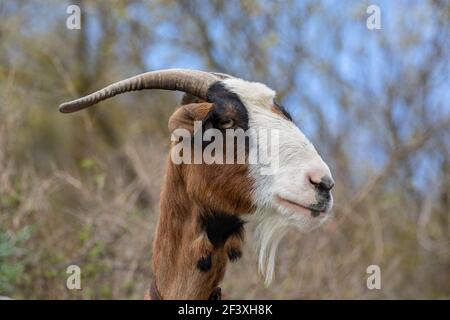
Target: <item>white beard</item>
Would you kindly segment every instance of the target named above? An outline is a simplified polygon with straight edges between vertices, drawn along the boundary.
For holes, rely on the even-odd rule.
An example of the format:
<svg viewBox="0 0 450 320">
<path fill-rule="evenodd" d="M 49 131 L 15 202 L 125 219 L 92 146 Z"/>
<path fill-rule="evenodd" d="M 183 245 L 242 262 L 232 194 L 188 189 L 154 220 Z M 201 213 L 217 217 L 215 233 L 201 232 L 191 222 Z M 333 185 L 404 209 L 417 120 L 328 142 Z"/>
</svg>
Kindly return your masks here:
<svg viewBox="0 0 450 320">
<path fill-rule="evenodd" d="M 256 245 L 256 249 L 258 256 L 258 268 L 260 273 L 264 279 L 266 286 L 270 285 L 273 279 L 275 268 L 275 259 L 278 246 L 281 240 L 287 232 L 290 225 L 287 220 L 282 217 L 274 210 L 267 211 L 267 209 L 262 212 L 256 212 L 254 218 L 256 225 L 254 236 L 255 237 L 254 242 Z"/>
<path fill-rule="evenodd" d="M 266 286 L 269 286 L 274 278 L 276 253 L 280 242 L 286 234 L 290 227 L 296 228 L 303 232 L 309 232 L 321 226 L 330 216 L 329 214 L 321 219 L 300 216 L 286 212 L 281 213 L 279 210 L 266 208 L 257 211 L 249 217 L 249 221 L 253 221 L 256 225 L 253 242 L 255 245 L 255 249 L 258 255 L 258 269 L 264 280 Z"/>
</svg>

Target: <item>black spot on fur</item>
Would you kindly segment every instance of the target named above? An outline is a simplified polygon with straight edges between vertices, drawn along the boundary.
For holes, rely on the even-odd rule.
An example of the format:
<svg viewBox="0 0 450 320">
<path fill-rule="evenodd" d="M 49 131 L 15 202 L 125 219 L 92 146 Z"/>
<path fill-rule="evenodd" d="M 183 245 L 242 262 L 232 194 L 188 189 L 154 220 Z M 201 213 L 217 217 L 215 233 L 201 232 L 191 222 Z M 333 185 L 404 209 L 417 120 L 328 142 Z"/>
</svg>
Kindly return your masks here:
<svg viewBox="0 0 450 320">
<path fill-rule="evenodd" d="M 210 86 L 207 93 L 207 101 L 213 103 L 215 107 L 208 120 L 210 120 L 214 127 L 217 127 L 220 123 L 224 123 L 231 118 L 234 122 L 236 127 L 242 128 L 244 130 L 248 130 L 248 120 L 249 122 L 248 112 L 238 95 L 226 89 L 222 82 L 218 81 Z"/>
<path fill-rule="evenodd" d="M 203 229 L 205 230 L 210 241 L 216 248 L 224 244 L 227 239 L 232 235 L 237 235 L 242 236 L 243 230 L 243 226 L 244 222 L 239 218 L 235 216 L 229 214 L 223 213 L 214 213 L 203 216 L 201 221 Z"/>
<path fill-rule="evenodd" d="M 197 263 L 197 268 L 200 270 L 205 272 L 211 269 L 212 262 L 211 255 L 210 253 L 207 257 L 203 257 L 198 260 Z"/>
</svg>

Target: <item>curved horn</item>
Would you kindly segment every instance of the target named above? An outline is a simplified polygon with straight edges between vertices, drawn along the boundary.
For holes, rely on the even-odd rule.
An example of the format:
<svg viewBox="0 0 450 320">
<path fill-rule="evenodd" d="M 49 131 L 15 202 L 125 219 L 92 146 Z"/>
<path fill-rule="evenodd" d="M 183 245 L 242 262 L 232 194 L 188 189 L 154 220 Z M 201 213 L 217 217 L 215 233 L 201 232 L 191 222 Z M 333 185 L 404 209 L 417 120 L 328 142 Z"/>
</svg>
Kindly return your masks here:
<svg viewBox="0 0 450 320">
<path fill-rule="evenodd" d="M 112 84 L 104 88 L 86 96 L 72 101 L 63 103 L 59 107 L 59 111 L 65 113 L 71 113 L 91 106 L 101 101 L 122 93 L 130 91 L 134 91 L 146 89 L 158 89 L 182 91 L 206 100 L 206 94 L 209 87 L 212 83 L 220 80 L 219 77 L 210 73 L 196 70 L 182 69 L 166 69 L 144 73 Z"/>
</svg>

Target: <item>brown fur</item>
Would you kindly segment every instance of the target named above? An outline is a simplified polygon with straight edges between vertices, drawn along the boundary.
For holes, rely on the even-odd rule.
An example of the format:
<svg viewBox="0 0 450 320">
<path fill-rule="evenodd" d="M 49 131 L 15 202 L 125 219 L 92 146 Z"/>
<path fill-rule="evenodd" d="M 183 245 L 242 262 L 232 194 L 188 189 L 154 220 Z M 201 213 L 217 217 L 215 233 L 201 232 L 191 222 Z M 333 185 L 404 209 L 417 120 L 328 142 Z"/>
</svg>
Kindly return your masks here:
<svg viewBox="0 0 450 320">
<path fill-rule="evenodd" d="M 169 158 L 165 180 L 161 194 L 160 215 L 158 221 L 153 247 L 153 259 L 152 266 L 157 289 L 163 299 L 207 299 L 213 290 L 223 278 L 230 252 L 242 252 L 242 237 L 238 235 L 232 235 L 220 246 L 213 246 L 199 222 L 205 213 L 217 211 L 232 215 L 240 215 L 254 211 L 251 199 L 252 182 L 248 175 L 248 166 L 244 164 L 187 164 L 175 165 Z M 169 129 L 184 128 L 193 131 L 193 120 L 204 120 L 214 107 L 211 103 L 196 103 L 183 106 L 176 111 L 169 120 Z M 203 272 L 197 268 L 198 259 L 211 255 L 211 269 Z M 232 117 L 237 115 L 231 109 L 226 117 Z"/>
<path fill-rule="evenodd" d="M 192 249 L 194 256 L 198 257 L 201 259 L 207 259 L 209 255 L 213 252 L 214 248 L 212 244 L 209 240 L 206 233 L 205 232 L 201 232 L 199 236 L 194 240 L 193 244 Z"/>
</svg>

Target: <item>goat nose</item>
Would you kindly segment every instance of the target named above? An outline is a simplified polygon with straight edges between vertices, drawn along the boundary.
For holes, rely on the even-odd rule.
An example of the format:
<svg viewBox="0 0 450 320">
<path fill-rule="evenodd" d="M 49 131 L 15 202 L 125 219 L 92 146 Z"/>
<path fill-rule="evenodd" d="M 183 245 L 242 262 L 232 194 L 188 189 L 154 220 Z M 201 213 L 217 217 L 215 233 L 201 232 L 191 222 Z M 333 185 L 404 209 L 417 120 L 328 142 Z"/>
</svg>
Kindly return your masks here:
<svg viewBox="0 0 450 320">
<path fill-rule="evenodd" d="M 323 176 L 318 179 L 317 176 L 311 175 L 310 174 L 309 179 L 310 183 L 320 192 L 328 192 L 334 187 L 334 183 L 333 179 L 329 176 L 327 175 Z"/>
</svg>

